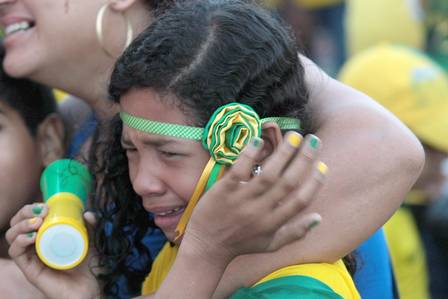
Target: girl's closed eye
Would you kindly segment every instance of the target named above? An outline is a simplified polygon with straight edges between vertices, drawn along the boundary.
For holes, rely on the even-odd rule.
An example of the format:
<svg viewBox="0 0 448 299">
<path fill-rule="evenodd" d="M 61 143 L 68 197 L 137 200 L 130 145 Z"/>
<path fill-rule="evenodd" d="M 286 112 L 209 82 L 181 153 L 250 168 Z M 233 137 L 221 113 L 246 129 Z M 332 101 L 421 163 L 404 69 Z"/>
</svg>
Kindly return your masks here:
<svg viewBox="0 0 448 299">
<path fill-rule="evenodd" d="M 186 154 L 185 153 L 181 153 L 176 151 L 166 150 L 161 150 L 159 151 L 162 156 L 166 158 L 175 159 L 173 158 L 178 158 L 186 156 Z"/>
</svg>

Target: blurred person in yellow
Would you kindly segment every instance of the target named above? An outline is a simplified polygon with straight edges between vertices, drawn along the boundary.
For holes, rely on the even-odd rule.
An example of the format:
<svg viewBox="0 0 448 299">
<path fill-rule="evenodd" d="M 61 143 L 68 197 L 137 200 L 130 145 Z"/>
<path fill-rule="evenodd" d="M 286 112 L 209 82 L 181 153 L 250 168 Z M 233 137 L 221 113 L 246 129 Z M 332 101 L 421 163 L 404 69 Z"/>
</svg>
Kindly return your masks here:
<svg viewBox="0 0 448 299">
<path fill-rule="evenodd" d="M 423 245 L 417 226 L 422 227 L 423 223 L 416 222 L 414 205 L 425 206 L 441 196 L 444 179 L 441 169 L 441 163 L 448 155 L 448 78 L 440 67 L 418 50 L 384 43 L 358 54 L 350 59 L 342 69 L 340 75 L 340 80 L 369 95 L 392 112 L 408 126 L 419 138 L 424 145 L 426 157 L 426 165 L 420 177 L 407 197 L 406 202 L 394 215 L 385 226 L 386 234 L 390 249 L 400 295 L 404 299 L 421 299 L 430 298 L 429 293 L 425 253 L 423 248 L 428 248 L 427 244 Z M 422 238 L 431 235 L 431 231 L 423 230 Z"/>
<path fill-rule="evenodd" d="M 346 0 L 346 11 L 345 28 L 347 55 L 350 56 L 377 44 L 381 42 L 392 42 L 401 44 L 420 49 L 423 49 L 425 45 L 425 34 L 423 0 Z"/>
</svg>

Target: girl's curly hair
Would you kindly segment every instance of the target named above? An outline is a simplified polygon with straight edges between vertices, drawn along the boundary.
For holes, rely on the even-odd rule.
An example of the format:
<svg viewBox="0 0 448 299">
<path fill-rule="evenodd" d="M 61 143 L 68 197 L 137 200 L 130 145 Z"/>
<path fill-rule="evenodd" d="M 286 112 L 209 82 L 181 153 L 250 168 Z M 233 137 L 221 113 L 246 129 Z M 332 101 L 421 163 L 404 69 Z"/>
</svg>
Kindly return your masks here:
<svg viewBox="0 0 448 299">
<path fill-rule="evenodd" d="M 89 158 L 89 169 L 95 177 L 95 185 L 92 197 L 92 205 L 98 216 L 98 220 L 94 233 L 94 245 L 98 253 L 98 266 L 101 270 L 98 278 L 103 284 L 104 293 L 109 297 L 118 297 L 123 285 L 127 285 L 127 291 L 129 296 L 139 295 L 141 288 L 142 282 L 151 269 L 152 260 L 149 250 L 142 242 L 145 235 L 155 228 L 155 224 L 143 207 L 140 198 L 134 191 L 129 178 L 127 157 L 120 144 L 121 137 L 122 123 L 117 115 L 109 122 L 100 124 L 95 134 Z M 136 264 L 135 259 L 140 259 Z"/>
</svg>

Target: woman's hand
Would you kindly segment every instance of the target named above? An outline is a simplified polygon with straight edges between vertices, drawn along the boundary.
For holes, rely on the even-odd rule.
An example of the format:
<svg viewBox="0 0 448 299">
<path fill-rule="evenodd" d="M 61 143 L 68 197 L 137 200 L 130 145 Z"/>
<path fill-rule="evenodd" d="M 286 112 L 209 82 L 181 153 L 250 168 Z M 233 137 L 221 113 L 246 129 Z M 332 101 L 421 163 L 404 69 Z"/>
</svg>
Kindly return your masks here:
<svg viewBox="0 0 448 299">
<path fill-rule="evenodd" d="M 274 251 L 291 242 L 303 238 L 309 230 L 321 221 L 320 215 L 315 213 L 304 214 L 300 212 L 306 208 L 321 186 L 325 176 L 326 166 L 317 160 L 320 141 L 314 136 L 308 136 L 297 154 L 302 137 L 298 134 L 292 132 L 287 134 L 285 140 L 264 164 L 262 172 L 258 175 L 252 176 L 252 171 L 262 147 L 262 141 L 257 139 L 247 146 L 237 161 L 224 177 L 219 181 L 204 195 L 195 208 L 188 224 L 173 267 L 154 297 L 167 299 L 176 298 L 211 298 L 227 266 L 236 256 L 251 253 Z"/>
<path fill-rule="evenodd" d="M 319 139 L 312 135 L 307 137 L 303 146 L 299 148 L 302 138 L 298 133 L 290 132 L 285 137 L 283 142 L 264 164 L 261 174 L 252 177 L 252 171 L 263 145 L 261 139 L 256 140 L 246 147 L 238 160 L 219 182 L 214 185 L 203 197 L 195 209 L 186 231 L 182 245 L 190 241 L 199 246 L 198 250 L 203 250 L 205 255 L 208 251 L 211 257 L 215 258 L 221 255 L 231 259 L 238 255 L 261 252 L 274 251 L 291 242 L 304 237 L 309 229 L 319 223 L 321 219 L 320 215 L 314 213 L 304 214 L 300 213 L 310 202 L 321 186 L 325 176 L 326 166 L 317 160 L 319 148 Z"/>
<path fill-rule="evenodd" d="M 42 224 L 44 219 L 48 212 L 48 207 L 44 204 L 31 204 L 23 207 L 12 219 L 10 223 L 11 228 L 6 232 L 6 239 L 10 245 L 9 254 L 14 261 L 31 283 L 38 288 L 49 298 L 96 298 L 100 293 L 98 284 L 89 267 L 92 254 L 89 254 L 83 262 L 75 268 L 70 270 L 62 271 L 52 269 L 43 264 L 37 255 L 35 250 L 36 232 Z M 91 225 L 92 221 L 92 217 L 86 215 L 86 219 Z"/>
</svg>

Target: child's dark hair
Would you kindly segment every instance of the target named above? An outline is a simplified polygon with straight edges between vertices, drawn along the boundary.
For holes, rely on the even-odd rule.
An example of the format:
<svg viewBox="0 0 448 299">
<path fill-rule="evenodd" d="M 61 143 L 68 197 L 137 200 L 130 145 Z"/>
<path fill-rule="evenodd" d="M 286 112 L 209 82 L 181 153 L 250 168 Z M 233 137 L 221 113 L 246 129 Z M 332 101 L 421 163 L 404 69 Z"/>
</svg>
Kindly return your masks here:
<svg viewBox="0 0 448 299">
<path fill-rule="evenodd" d="M 308 92 L 304 80 L 304 71 L 299 59 L 295 41 L 289 31 L 266 11 L 255 4 L 236 0 L 223 1 L 201 0 L 196 2 L 183 2 L 162 15 L 134 41 L 117 61 L 110 82 L 109 91 L 113 101 L 120 102 L 120 97 L 133 88 L 150 88 L 158 92 L 174 96 L 173 104 L 193 118 L 192 125 L 203 126 L 218 107 L 230 102 L 240 102 L 253 107 L 260 117 L 281 116 L 300 118 L 304 134 L 309 133 L 305 108 L 308 98 Z M 103 139 L 94 143 L 91 159 L 91 170 L 100 177 L 101 184 L 96 189 L 94 204 L 101 216 L 96 231 L 95 241 L 99 256 L 100 267 L 104 270 L 99 277 L 104 284 L 104 292 L 109 296 L 116 296 L 118 276 L 123 273 L 128 279 L 128 288 L 139 292 L 142 281 L 151 268 L 151 258 L 144 269 L 131 268 L 127 266 L 131 251 L 137 248 L 141 255 L 149 255 L 140 242 L 150 226 L 154 226 L 143 207 L 140 198 L 132 189 L 127 168 L 127 158 L 120 144 L 122 124 L 116 117 Z"/>
<path fill-rule="evenodd" d="M 0 67 L 0 101 L 6 104 L 19 113 L 25 122 L 31 134 L 34 136 L 40 123 L 50 114 L 57 111 L 56 101 L 50 88 L 35 82 L 25 79 L 17 79 L 9 77 L 5 72 L 3 68 L 2 63 Z M 3 62 L 4 56 L 4 48 L 0 44 L 0 60 Z"/>
</svg>

